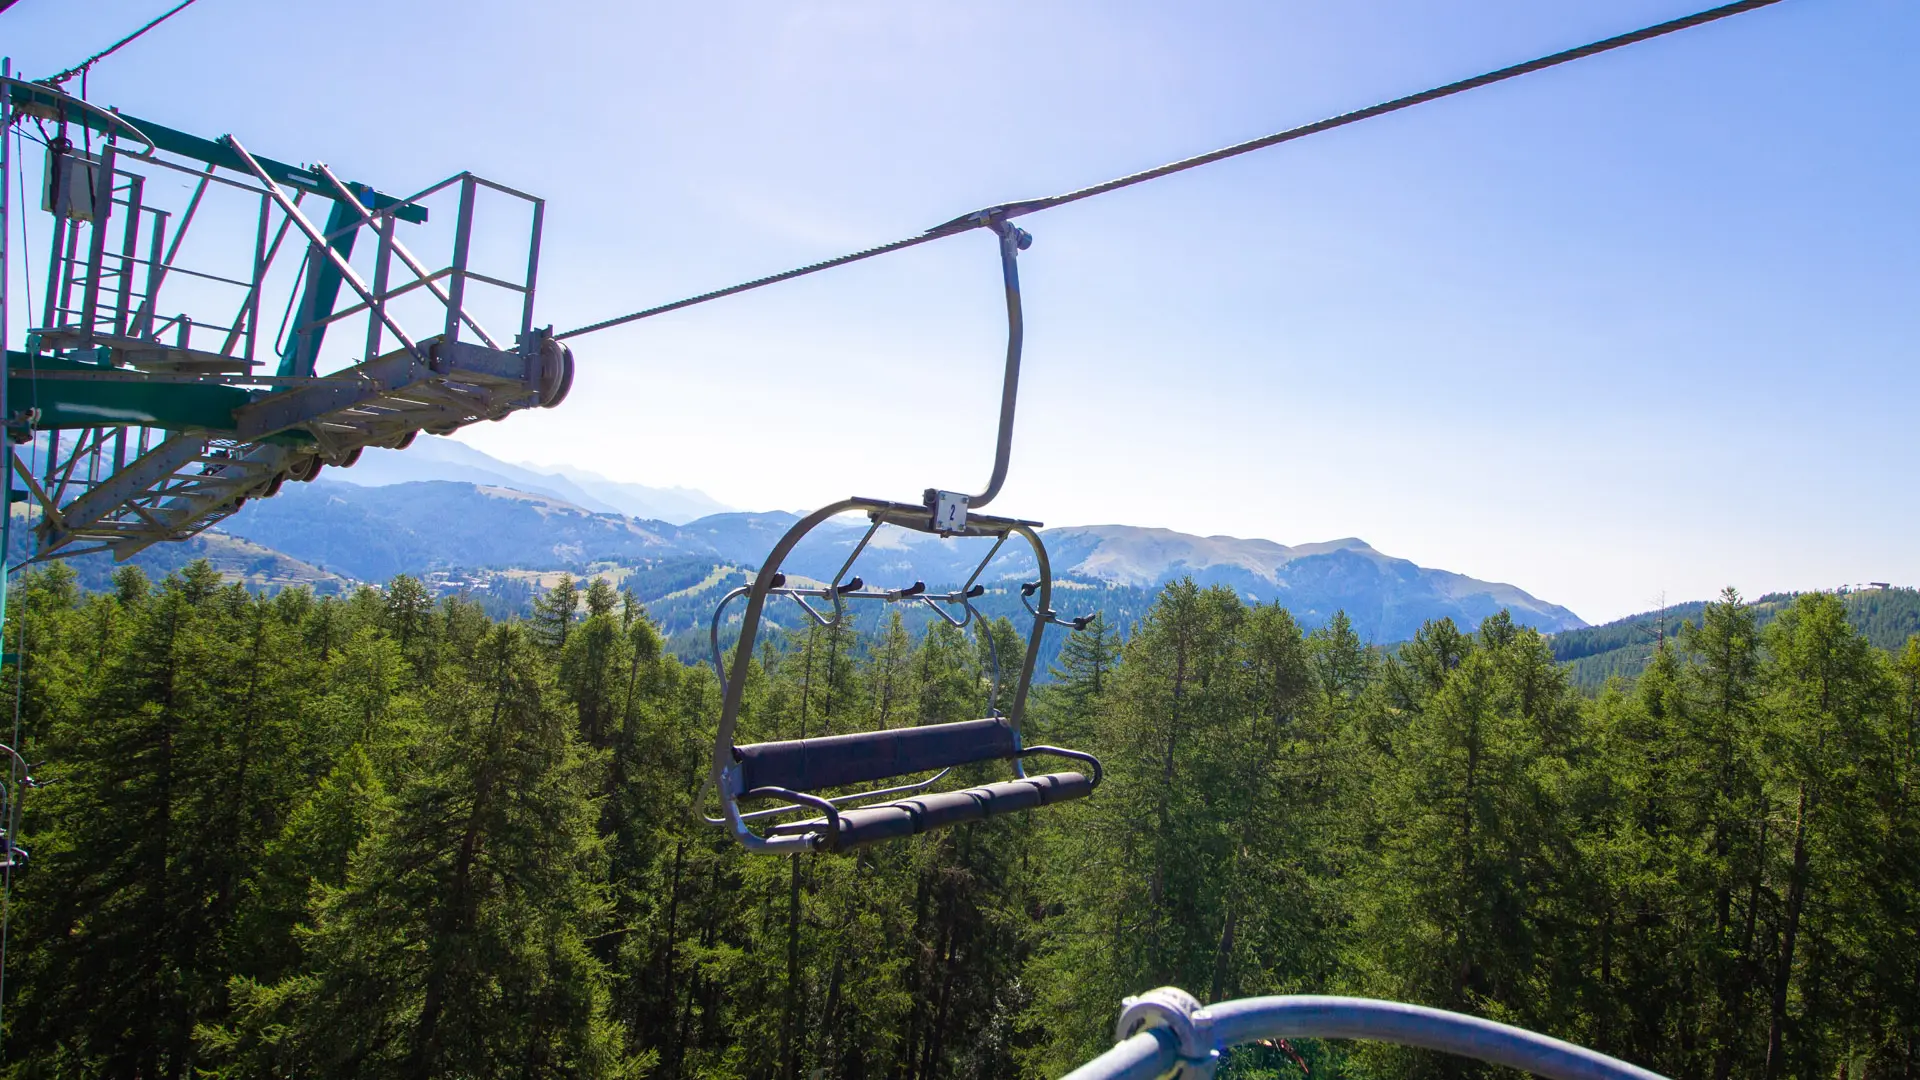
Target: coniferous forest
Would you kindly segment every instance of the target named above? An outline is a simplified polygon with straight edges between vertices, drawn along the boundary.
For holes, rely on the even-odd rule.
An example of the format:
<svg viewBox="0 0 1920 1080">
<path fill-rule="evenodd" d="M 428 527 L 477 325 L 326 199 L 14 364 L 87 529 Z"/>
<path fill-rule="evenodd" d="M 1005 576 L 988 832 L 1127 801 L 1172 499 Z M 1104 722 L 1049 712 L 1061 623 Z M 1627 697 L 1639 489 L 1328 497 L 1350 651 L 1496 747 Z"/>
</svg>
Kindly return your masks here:
<svg viewBox="0 0 1920 1080">
<path fill-rule="evenodd" d="M 1860 637 L 1833 596 L 1803 595 L 1763 627 L 1731 591 L 1664 645 L 1639 679 L 1580 694 L 1541 637 L 1499 615 L 1474 628 L 1439 621 L 1390 653 L 1365 646 L 1343 618 L 1307 633 L 1284 610 L 1178 582 L 1129 633 L 1097 623 L 1073 635 L 1028 715 L 1029 737 L 1098 752 L 1108 779 L 1088 800 L 843 855 L 749 857 L 691 815 L 708 757 L 718 687 L 710 672 L 672 658 L 642 608 L 603 582 L 553 589 L 530 620 L 497 622 L 465 599 L 434 600 L 411 578 L 337 597 L 252 594 L 197 563 L 158 583 L 123 568 L 110 591 L 85 594 L 57 563 L 17 584 L 7 628 L 20 737 L 43 785 L 26 792 L 20 840 L 32 857 L 10 877 L 2 1059 L 11 1077 L 657 1077 L 669 1080 L 912 1080 L 1058 1075 L 1106 1047 L 1122 995 L 1169 983 L 1209 1000 L 1291 991 L 1388 997 L 1481 1014 L 1586 1044 L 1678 1078 L 1920 1076 L 1920 639 L 1891 654 Z M 871 635 L 816 629 L 767 644 L 752 675 L 743 738 L 793 737 L 977 717 L 987 697 L 982 645 L 938 623 L 917 638 L 896 622 Z M 1476 1074 L 1466 1062 L 1360 1044 L 1299 1042 L 1231 1051 L 1223 1076 L 1434 1077 Z"/>
</svg>

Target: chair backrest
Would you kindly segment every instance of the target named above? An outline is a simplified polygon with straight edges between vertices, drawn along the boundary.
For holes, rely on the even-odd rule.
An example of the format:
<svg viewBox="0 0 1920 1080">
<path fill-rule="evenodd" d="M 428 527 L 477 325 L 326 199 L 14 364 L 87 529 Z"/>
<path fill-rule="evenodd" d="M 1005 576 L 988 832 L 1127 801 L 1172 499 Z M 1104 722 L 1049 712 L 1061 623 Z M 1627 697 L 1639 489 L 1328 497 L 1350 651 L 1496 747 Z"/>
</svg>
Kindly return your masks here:
<svg viewBox="0 0 1920 1080">
<path fill-rule="evenodd" d="M 1013 727 L 1003 717 L 978 720 L 738 746 L 733 751 L 741 765 L 744 791 L 768 786 L 797 791 L 812 791 L 891 778 L 966 764 L 1015 757 L 1019 751 Z"/>
</svg>

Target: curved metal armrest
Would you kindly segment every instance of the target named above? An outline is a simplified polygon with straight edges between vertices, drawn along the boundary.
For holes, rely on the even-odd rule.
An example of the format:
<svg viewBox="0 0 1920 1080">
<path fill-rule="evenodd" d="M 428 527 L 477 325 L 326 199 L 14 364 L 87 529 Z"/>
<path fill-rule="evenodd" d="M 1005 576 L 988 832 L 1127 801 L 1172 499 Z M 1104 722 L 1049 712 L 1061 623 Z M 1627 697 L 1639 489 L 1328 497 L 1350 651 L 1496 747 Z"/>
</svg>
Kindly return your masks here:
<svg viewBox="0 0 1920 1080">
<path fill-rule="evenodd" d="M 1093 771 L 1090 781 L 1092 787 L 1097 787 L 1103 779 L 1103 768 L 1098 759 L 1089 753 L 1048 745 L 1038 745 L 1023 748 L 1020 752 L 1021 756 L 1033 754 L 1044 754 L 1064 757 L 1089 764 Z"/>
<path fill-rule="evenodd" d="M 748 790 L 740 794 L 739 799 L 767 797 L 784 798 L 796 803 L 821 811 L 826 817 L 830 830 L 837 835 L 840 830 L 840 820 L 837 809 L 832 802 L 824 798 L 811 794 L 778 787 L 766 786 Z"/>
</svg>

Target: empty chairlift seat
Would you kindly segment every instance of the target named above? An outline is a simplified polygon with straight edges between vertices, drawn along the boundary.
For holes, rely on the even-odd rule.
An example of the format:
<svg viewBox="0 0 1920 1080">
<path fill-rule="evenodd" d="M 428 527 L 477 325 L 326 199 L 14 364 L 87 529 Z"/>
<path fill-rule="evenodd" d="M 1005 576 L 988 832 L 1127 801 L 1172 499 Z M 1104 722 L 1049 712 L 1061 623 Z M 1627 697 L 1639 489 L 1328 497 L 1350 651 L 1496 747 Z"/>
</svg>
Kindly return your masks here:
<svg viewBox="0 0 1920 1080">
<path fill-rule="evenodd" d="M 1020 777 L 956 791 L 914 794 L 882 803 L 832 811 L 825 816 L 773 826 L 771 835 L 817 835 L 813 846 L 839 851 L 1083 797 L 1098 783 L 1099 765 L 1088 755 L 1052 747 L 1021 748 L 1012 725 L 1003 717 L 739 746 L 733 750 L 740 767 L 742 797 L 814 795 L 829 789 L 905 777 L 991 761 L 1015 761 L 1027 755 L 1050 754 L 1084 761 L 1089 769 Z"/>
<path fill-rule="evenodd" d="M 1058 747 L 1022 745 L 1020 724 L 1048 626 L 1085 627 L 1086 619 L 1066 619 L 1051 609 L 1052 575 L 1038 522 L 981 513 L 1005 482 L 1009 464 L 1023 334 L 1016 256 L 1032 239 L 997 210 L 954 222 L 954 227 L 989 227 L 997 235 L 1008 320 L 1007 351 L 993 469 L 985 489 L 976 495 L 928 487 L 917 502 L 854 497 L 833 502 L 794 522 L 772 547 L 750 583 L 727 592 L 715 609 L 707 632 L 722 695 L 708 782 L 723 816 L 699 815 L 726 828 L 749 851 L 779 854 L 851 848 L 1088 796 L 1101 780 L 1100 763 L 1090 754 Z M 973 604 L 990 589 L 980 578 L 1004 544 L 1015 536 L 1026 543 L 1038 579 L 1020 588 L 1018 599 L 1032 617 L 1020 661 L 1004 665 L 1018 674 L 1003 687 L 1001 647 L 992 632 L 976 638 L 987 648 L 986 719 L 774 742 L 740 744 L 733 742 L 766 603 L 792 600 L 805 618 L 820 629 L 840 626 L 850 602 L 902 604 L 925 608 L 954 629 L 985 625 L 986 618 Z M 853 571 L 858 558 L 881 527 L 903 529 L 948 540 L 991 540 L 969 578 L 950 592 L 933 593 L 920 581 L 894 589 L 870 587 Z M 789 583 L 782 565 L 808 533 L 843 514 L 864 514 L 870 525 L 830 581 Z M 991 762 L 1009 762 L 1014 778 L 957 790 L 934 790 L 952 769 Z M 1037 754 L 1068 758 L 1083 770 L 1028 776 L 1024 760 Z M 720 644 L 730 602 L 744 600 L 730 665 Z"/>
</svg>

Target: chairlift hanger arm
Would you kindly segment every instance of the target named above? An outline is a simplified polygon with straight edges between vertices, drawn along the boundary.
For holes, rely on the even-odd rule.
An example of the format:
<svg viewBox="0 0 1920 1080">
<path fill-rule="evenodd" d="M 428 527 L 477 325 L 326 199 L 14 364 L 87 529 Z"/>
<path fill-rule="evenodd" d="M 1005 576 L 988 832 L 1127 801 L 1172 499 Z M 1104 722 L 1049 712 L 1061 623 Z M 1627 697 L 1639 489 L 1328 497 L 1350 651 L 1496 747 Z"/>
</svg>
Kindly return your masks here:
<svg viewBox="0 0 1920 1080">
<path fill-rule="evenodd" d="M 1008 334 L 1001 403 L 996 438 L 994 462 L 988 483 L 984 492 L 968 497 L 968 512 L 986 505 L 998 495 L 1005 481 L 1009 467 L 1024 335 L 1024 322 L 1017 266 L 1018 252 L 1029 247 L 1032 241 L 1031 235 L 1001 217 L 990 223 L 998 237 L 1008 322 Z"/>
</svg>

